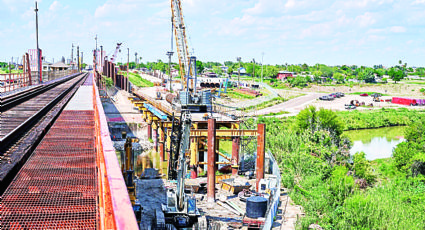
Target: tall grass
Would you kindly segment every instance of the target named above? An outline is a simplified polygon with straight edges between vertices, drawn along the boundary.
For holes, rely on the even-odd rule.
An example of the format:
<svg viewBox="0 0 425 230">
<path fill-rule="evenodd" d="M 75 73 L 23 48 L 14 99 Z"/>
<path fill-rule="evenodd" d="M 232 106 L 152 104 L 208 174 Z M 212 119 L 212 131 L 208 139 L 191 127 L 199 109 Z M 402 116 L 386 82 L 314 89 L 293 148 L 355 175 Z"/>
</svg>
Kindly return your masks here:
<svg viewBox="0 0 425 230">
<path fill-rule="evenodd" d="M 296 118 L 268 118 L 260 117 L 257 122 L 266 123 L 267 131 L 267 146 L 275 156 L 280 166 L 282 174 L 282 185 L 289 189 L 289 194 L 295 203 L 302 206 L 306 216 L 299 221 L 298 228 L 307 229 L 310 224 L 316 223 L 325 229 L 424 229 L 425 223 L 425 178 L 421 176 L 413 178 L 397 170 L 393 163 L 392 158 L 377 160 L 366 164 L 376 178 L 367 188 L 361 188 L 356 182 L 360 177 L 356 174 L 352 165 L 348 162 L 332 165 L 322 157 L 331 152 L 338 152 L 338 146 L 325 144 L 327 136 L 317 136 L 307 132 L 295 133 L 293 126 Z M 348 112 L 338 113 L 344 123 L 349 123 L 348 128 L 364 128 L 413 123 L 419 117 L 425 115 L 424 111 L 416 111 L 401 109 L 386 109 L 377 111 L 359 112 Z"/>
</svg>

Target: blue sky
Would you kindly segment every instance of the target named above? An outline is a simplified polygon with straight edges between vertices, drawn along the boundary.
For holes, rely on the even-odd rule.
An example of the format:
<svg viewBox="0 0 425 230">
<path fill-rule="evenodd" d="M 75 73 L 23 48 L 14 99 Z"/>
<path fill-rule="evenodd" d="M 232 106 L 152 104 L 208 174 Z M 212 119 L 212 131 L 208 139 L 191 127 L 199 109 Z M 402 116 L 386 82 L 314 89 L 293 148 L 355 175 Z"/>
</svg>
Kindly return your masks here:
<svg viewBox="0 0 425 230">
<path fill-rule="evenodd" d="M 218 61 L 235 60 L 238 55 L 245 61 L 249 61 L 253 58 L 260 62 L 264 51 L 264 63 L 270 64 L 297 63 L 337 65 L 350 64 L 371 66 L 378 63 L 387 66 L 395 65 L 401 60 L 411 66 L 424 66 L 425 54 L 425 0 L 345 0 L 341 1 L 321 0 L 182 0 L 189 46 L 200 61 Z M 63 56 L 70 58 L 72 43 L 80 45 L 80 50 L 84 52 L 85 62 L 92 59 L 90 50 L 95 48 L 94 36 L 98 34 L 98 44 L 103 45 L 108 54 L 112 53 L 117 42 L 123 42 L 123 53 L 119 54 L 118 61 L 126 60 L 127 48 L 130 48 L 130 59 L 134 61 L 134 53 L 138 52 L 143 57 L 143 61 L 167 60 L 166 53 L 170 48 L 171 14 L 169 0 L 43 0 L 39 1 L 39 34 L 40 46 L 48 61 L 58 60 Z M 20 56 L 28 49 L 35 48 L 35 27 L 34 0 L 0 0 L 0 40 L 1 44 L 0 55 L 1 61 Z M 173 61 L 177 61 L 177 55 L 173 55 Z"/>
</svg>

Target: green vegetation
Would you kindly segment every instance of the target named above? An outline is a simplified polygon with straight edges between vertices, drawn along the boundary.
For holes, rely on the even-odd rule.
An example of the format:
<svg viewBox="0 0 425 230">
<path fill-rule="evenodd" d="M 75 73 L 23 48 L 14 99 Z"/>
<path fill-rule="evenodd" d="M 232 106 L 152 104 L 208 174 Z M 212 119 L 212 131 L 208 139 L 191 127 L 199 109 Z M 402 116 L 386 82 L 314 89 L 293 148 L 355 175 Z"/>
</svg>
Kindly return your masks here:
<svg viewBox="0 0 425 230">
<path fill-rule="evenodd" d="M 347 113 L 337 113 L 327 110 L 319 110 L 310 107 L 304 110 L 296 118 L 259 118 L 258 123 L 266 123 L 267 131 L 267 146 L 274 154 L 279 163 L 282 173 L 282 183 L 289 191 L 290 197 L 305 210 L 306 216 L 300 219 L 298 228 L 307 229 L 310 224 L 316 223 L 325 229 L 422 229 L 425 224 L 425 186 L 424 169 L 425 119 L 420 111 L 410 113 L 403 110 L 379 110 L 375 113 L 363 114 L 351 116 Z M 398 118 L 405 117 L 405 122 L 411 124 L 410 133 L 406 133 L 407 142 L 404 146 L 400 145 L 396 149 L 394 158 L 371 161 L 366 160 L 364 153 L 357 153 L 353 158 L 351 163 L 348 151 L 351 145 L 350 141 L 341 135 L 345 122 L 352 121 L 355 116 L 358 121 L 356 128 L 369 128 L 367 119 L 375 116 L 389 118 L 393 116 Z M 381 119 L 375 117 L 372 122 Z"/>
<path fill-rule="evenodd" d="M 113 80 L 110 78 L 102 75 L 102 83 L 108 87 L 114 86 L 113 85 Z"/>
<path fill-rule="evenodd" d="M 253 99 L 256 97 L 252 96 L 245 94 L 237 92 L 232 90 L 228 90 L 226 94 L 228 96 L 232 98 L 239 99 Z"/>
<path fill-rule="evenodd" d="M 381 94 L 381 96 L 389 96 L 386 94 L 384 94 L 376 92 L 354 92 L 349 94 L 354 95 L 359 95 L 365 93 L 367 93 L 369 96 L 376 93 L 379 94 Z"/>
<path fill-rule="evenodd" d="M 154 85 L 153 83 L 149 81 L 144 79 L 139 75 L 135 73 L 129 73 L 129 78 L 130 82 L 131 82 L 135 85 L 139 87 L 153 87 Z"/>
<path fill-rule="evenodd" d="M 413 122 L 419 119 L 425 115 L 425 110 L 410 110 L 406 108 L 392 109 L 383 108 L 378 110 L 364 111 L 342 111 L 337 114 L 344 120 L 345 126 L 344 130 L 351 130 L 360 129 L 375 128 L 393 126 L 399 126 L 408 125 Z"/>
<path fill-rule="evenodd" d="M 244 110 L 248 111 L 254 109 L 258 110 L 273 106 L 274 105 L 287 101 L 287 99 L 281 97 L 277 97 L 267 101 L 266 101 L 257 105 L 251 106 L 244 108 L 238 108 L 238 110 Z"/>
<path fill-rule="evenodd" d="M 270 113 L 263 115 L 260 116 L 266 116 L 264 117 L 271 116 L 276 116 L 285 114 L 289 114 L 289 112 L 285 111 L 282 111 L 274 113 Z"/>
</svg>

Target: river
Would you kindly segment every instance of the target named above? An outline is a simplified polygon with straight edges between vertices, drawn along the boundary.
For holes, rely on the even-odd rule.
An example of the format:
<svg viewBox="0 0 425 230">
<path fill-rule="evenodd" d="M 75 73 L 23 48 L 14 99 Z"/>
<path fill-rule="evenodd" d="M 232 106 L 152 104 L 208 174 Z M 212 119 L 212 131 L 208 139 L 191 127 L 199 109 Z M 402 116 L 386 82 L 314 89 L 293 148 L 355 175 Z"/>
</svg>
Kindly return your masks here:
<svg viewBox="0 0 425 230">
<path fill-rule="evenodd" d="M 394 147 L 401 142 L 405 140 L 404 135 L 405 126 L 396 126 L 394 127 L 387 127 L 374 129 L 354 130 L 349 131 L 345 131 L 344 134 L 351 139 L 352 143 L 352 147 L 350 150 L 350 154 L 353 155 L 357 152 L 364 151 L 368 160 L 372 160 L 384 158 L 388 158 L 392 156 L 392 151 Z"/>
</svg>

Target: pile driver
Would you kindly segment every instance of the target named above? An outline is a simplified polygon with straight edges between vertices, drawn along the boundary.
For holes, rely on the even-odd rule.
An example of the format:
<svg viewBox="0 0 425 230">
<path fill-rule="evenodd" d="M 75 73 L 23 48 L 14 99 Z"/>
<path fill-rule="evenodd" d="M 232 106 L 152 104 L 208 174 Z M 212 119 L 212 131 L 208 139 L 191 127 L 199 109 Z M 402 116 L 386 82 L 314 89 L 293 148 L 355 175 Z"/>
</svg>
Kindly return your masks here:
<svg viewBox="0 0 425 230">
<path fill-rule="evenodd" d="M 197 81 L 196 58 L 195 56 L 189 56 L 189 54 L 186 36 L 186 28 L 184 23 L 182 9 L 180 0 L 171 0 L 172 24 L 173 25 L 179 62 L 180 73 L 182 81 L 183 90 L 179 92 L 173 104 L 174 109 L 179 110 L 187 110 L 201 112 L 207 112 L 207 110 L 211 108 L 211 90 L 205 90 L 197 92 Z"/>
</svg>

